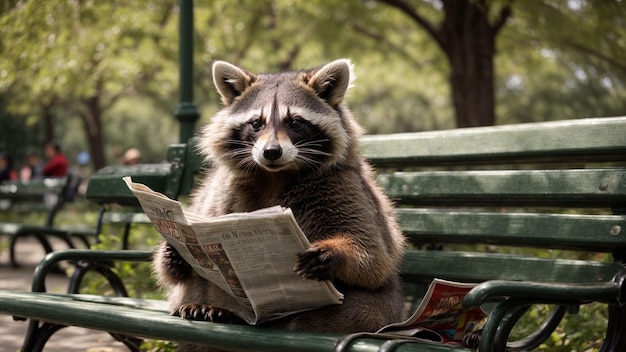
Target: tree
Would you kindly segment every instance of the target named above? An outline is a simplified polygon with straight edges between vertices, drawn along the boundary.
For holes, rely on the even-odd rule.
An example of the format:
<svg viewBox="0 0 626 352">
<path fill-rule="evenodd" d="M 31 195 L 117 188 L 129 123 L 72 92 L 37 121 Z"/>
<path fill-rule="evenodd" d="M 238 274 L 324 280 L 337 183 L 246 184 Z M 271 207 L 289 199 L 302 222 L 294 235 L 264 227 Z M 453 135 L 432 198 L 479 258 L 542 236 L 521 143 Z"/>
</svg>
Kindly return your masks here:
<svg viewBox="0 0 626 352">
<path fill-rule="evenodd" d="M 579 0 L 560 2 L 545 0 L 355 0 L 347 1 L 219 0 L 195 3 L 195 98 L 204 124 L 221 106 L 212 84 L 211 64 L 214 59 L 228 60 L 258 72 L 312 67 L 340 57 L 351 58 L 356 65 L 357 81 L 346 100 L 370 133 L 430 130 L 475 125 L 520 122 L 622 113 L 626 95 L 624 1 L 595 2 Z M 72 150 L 90 145 L 96 169 L 109 162 L 112 156 L 131 146 L 140 146 L 153 161 L 162 158 L 167 144 L 177 142 L 174 115 L 178 93 L 178 20 L 176 0 L 130 0 L 125 2 L 48 0 L 42 3 L 10 0 L 0 5 L 0 99 L 7 103 L 0 110 L 0 119 L 23 119 L 24 123 L 4 123 L 12 129 L 36 127 L 41 138 L 70 140 Z M 74 133 L 83 130 L 82 142 Z M 493 104 L 499 119 L 494 120 Z"/>
<path fill-rule="evenodd" d="M 455 112 L 457 127 L 463 127 L 493 125 L 495 120 L 494 58 L 496 50 L 496 37 L 511 14 L 511 9 L 508 3 L 500 6 L 495 20 L 491 20 L 493 8 L 497 7 L 487 0 L 472 1 L 468 0 L 442 0 L 441 4 L 444 14 L 443 19 L 437 25 L 422 15 L 419 11 L 417 5 L 409 0 L 379 0 L 379 2 L 386 4 L 399 10 L 411 19 L 431 36 L 447 57 L 449 65 L 449 80 Z"/>
<path fill-rule="evenodd" d="M 47 121 L 53 121 L 53 111 L 66 116 L 76 116 L 81 119 L 95 168 L 100 168 L 108 164 L 104 153 L 103 114 L 122 97 L 135 92 L 139 83 L 148 80 L 159 80 L 157 76 L 162 69 L 162 53 L 158 51 L 161 47 L 151 44 L 160 40 L 165 33 L 164 28 L 170 23 L 175 5 L 174 1 L 128 1 L 122 8 L 111 2 L 50 1 L 43 3 L 19 2 L 0 18 L 1 34 L 6 43 L 1 49 L 0 67 L 3 67 L 0 82 L 0 89 L 8 91 L 28 91 L 30 95 L 22 95 L 12 105 L 19 110 L 30 110 L 29 114 L 39 114 Z M 48 123 L 46 129 L 47 139 L 55 138 L 53 123 Z"/>
</svg>

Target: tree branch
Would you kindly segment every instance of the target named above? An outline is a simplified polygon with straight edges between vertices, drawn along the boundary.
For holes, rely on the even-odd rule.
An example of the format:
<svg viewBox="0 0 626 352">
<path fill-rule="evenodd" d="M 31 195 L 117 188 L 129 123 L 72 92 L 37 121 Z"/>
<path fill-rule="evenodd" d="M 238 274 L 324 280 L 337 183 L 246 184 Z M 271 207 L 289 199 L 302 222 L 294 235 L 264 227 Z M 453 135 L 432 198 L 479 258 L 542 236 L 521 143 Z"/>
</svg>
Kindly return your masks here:
<svg viewBox="0 0 626 352">
<path fill-rule="evenodd" d="M 602 60 L 622 71 L 626 72 L 626 65 L 622 62 L 615 59 L 607 55 L 597 51 L 591 48 L 575 42 L 570 40 L 564 40 L 563 43 L 568 46 L 583 53 L 588 54 L 592 56 Z"/>
<path fill-rule="evenodd" d="M 434 25 L 419 14 L 407 1 L 401 0 L 378 0 L 378 1 L 387 5 L 393 7 L 401 11 L 409 17 L 416 23 L 428 32 L 434 39 L 440 47 L 445 48 L 445 42 L 444 38 L 442 34 Z"/>
<path fill-rule="evenodd" d="M 361 26 L 354 22 L 350 22 L 352 23 L 348 23 L 348 26 L 357 33 L 358 33 L 374 40 L 375 42 L 380 43 L 388 47 L 393 51 L 400 54 L 401 56 L 405 57 L 408 61 L 420 66 L 424 65 L 424 62 L 419 62 L 406 50 L 404 46 L 400 46 L 393 43 L 377 33 L 375 33 L 362 26 Z"/>
<path fill-rule="evenodd" d="M 511 17 L 512 13 L 511 4 L 513 0 L 511 0 L 501 10 L 498 17 L 495 22 L 492 26 L 494 37 L 500 31 L 505 24 L 507 20 Z"/>
</svg>

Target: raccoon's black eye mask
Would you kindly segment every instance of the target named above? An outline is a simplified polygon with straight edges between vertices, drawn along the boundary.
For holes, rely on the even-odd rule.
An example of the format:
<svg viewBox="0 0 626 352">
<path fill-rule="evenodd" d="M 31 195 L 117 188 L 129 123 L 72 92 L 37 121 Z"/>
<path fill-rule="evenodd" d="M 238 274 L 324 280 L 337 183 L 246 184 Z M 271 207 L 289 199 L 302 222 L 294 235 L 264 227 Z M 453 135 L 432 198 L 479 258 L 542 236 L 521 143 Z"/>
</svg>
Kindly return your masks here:
<svg viewBox="0 0 626 352">
<path fill-rule="evenodd" d="M 301 129 L 306 123 L 302 118 L 296 117 L 292 117 L 292 118 L 288 120 L 287 125 L 290 129 L 296 130 L 296 131 Z"/>
<path fill-rule="evenodd" d="M 260 131 L 263 128 L 264 124 L 262 120 L 260 119 L 254 119 L 249 123 L 253 130 L 256 132 Z"/>
</svg>

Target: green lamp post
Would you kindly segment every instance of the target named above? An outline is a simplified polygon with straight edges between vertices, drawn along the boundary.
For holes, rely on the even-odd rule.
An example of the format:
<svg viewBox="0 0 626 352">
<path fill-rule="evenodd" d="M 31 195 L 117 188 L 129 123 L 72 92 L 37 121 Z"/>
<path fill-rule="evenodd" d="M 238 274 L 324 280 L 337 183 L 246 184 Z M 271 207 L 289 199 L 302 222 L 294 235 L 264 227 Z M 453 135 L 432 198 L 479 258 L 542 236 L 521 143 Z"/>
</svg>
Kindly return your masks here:
<svg viewBox="0 0 626 352">
<path fill-rule="evenodd" d="M 180 42 L 179 51 L 179 69 L 180 97 L 179 104 L 174 113 L 175 117 L 180 121 L 180 132 L 179 143 L 186 143 L 193 136 L 195 124 L 199 117 L 199 113 L 193 101 L 193 30 L 194 26 L 193 21 L 193 0 L 180 0 L 179 29 Z"/>
</svg>

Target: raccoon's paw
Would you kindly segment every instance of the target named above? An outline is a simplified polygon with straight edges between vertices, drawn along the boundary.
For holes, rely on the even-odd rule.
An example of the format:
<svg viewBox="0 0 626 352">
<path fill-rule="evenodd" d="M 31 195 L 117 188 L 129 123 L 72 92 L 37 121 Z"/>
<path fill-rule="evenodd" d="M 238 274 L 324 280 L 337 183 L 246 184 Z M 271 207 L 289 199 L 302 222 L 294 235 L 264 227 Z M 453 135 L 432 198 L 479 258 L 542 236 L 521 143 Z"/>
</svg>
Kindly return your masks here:
<svg viewBox="0 0 626 352">
<path fill-rule="evenodd" d="M 218 323 L 241 324 L 246 324 L 244 320 L 240 318 L 230 311 L 226 309 L 217 308 L 206 304 L 183 304 L 176 309 L 171 315 L 182 317 L 181 318 L 189 320 L 206 321 Z"/>
<path fill-rule="evenodd" d="M 165 274 L 167 275 L 176 281 L 182 281 L 188 278 L 193 271 L 193 269 L 183 258 L 174 247 L 167 243 L 163 249 L 162 253 L 163 259 L 163 264 L 165 264 Z"/>
<path fill-rule="evenodd" d="M 341 262 L 339 257 L 331 255 L 329 249 L 319 246 L 313 246 L 306 251 L 297 254 L 297 259 L 294 271 L 303 278 L 321 281 L 329 280 L 333 280 L 336 278 Z"/>
</svg>

